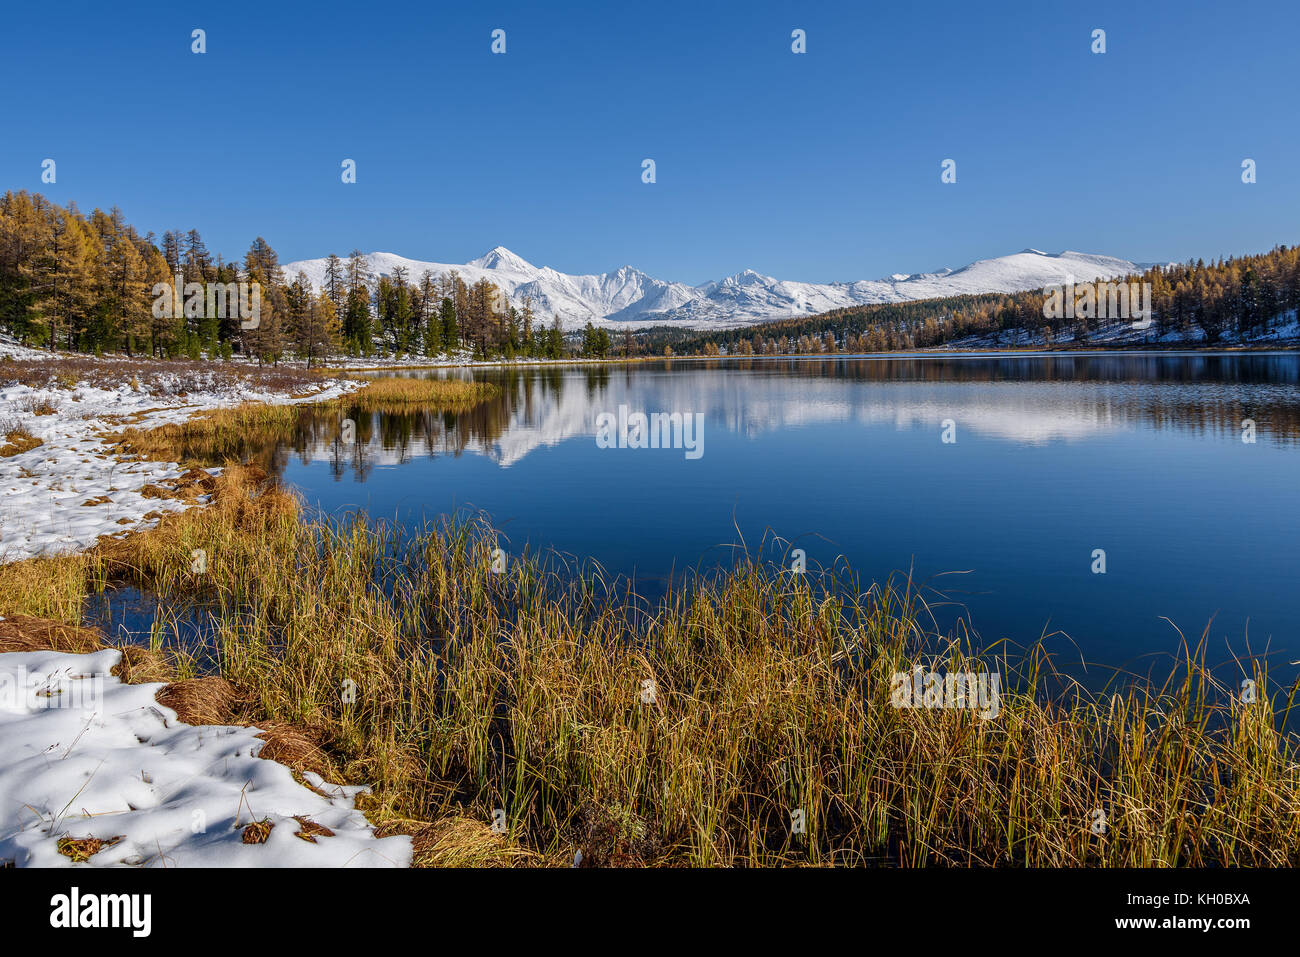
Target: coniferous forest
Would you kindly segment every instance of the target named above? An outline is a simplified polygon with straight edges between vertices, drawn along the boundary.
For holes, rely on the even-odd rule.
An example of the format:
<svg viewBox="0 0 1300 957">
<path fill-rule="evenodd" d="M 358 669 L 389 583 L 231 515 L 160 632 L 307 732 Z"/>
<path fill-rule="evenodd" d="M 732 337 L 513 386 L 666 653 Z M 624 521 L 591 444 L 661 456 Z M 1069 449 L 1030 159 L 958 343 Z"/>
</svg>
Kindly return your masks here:
<svg viewBox="0 0 1300 957">
<path fill-rule="evenodd" d="M 160 240 L 131 226 L 117 207 L 85 214 L 74 204 L 62 208 L 38 193 L 7 192 L 0 200 L 0 329 L 28 345 L 63 351 L 177 358 L 246 356 L 267 364 L 294 357 L 312 363 L 333 355 L 434 357 L 467 352 L 476 358 L 563 357 L 572 351 L 557 323 L 541 323 L 526 300 L 518 309 L 487 279 L 468 285 L 456 274 L 408 276 L 399 269 L 389 276 L 370 276 L 362 253 L 354 250 L 348 258 L 330 255 L 323 286 L 316 290 L 301 276 L 287 276 L 272 245 L 260 236 L 253 240 L 241 261 L 226 261 L 208 250 L 198 230 L 164 232 Z M 243 329 L 238 316 L 211 316 L 205 309 L 184 310 L 177 316 L 156 314 L 154 286 L 172 283 L 178 274 L 184 283 L 258 282 L 262 293 L 257 328 Z M 609 334 L 589 328 L 581 344 L 584 355 L 604 355 L 610 352 Z"/>
</svg>

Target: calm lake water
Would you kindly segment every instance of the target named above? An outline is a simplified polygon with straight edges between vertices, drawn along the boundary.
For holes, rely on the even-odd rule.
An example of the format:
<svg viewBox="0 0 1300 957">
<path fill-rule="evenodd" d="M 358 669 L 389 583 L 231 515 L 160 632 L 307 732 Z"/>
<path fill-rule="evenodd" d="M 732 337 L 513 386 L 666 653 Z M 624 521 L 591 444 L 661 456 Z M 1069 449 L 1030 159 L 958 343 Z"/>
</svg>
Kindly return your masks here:
<svg viewBox="0 0 1300 957">
<path fill-rule="evenodd" d="M 1300 556 L 1300 355 L 1109 355 L 764 359 L 430 372 L 500 384 L 502 396 L 464 415 L 356 413 L 356 442 L 341 443 L 337 417 L 309 417 L 295 446 L 277 451 L 276 466 L 317 507 L 336 514 L 352 509 L 413 523 L 459 509 L 482 510 L 504 534 L 507 552 L 539 547 L 595 559 L 609 571 L 634 576 L 641 593 L 654 593 L 674 571 L 729 563 L 741 535 L 753 550 L 767 533 L 789 540 L 762 553 L 779 562 L 786 547 L 803 548 L 810 566 L 847 562 L 866 583 L 901 571 L 959 601 L 940 616 L 964 615 L 982 640 L 1028 645 L 1046 633 L 1063 632 L 1049 643 L 1065 658 L 1147 672 L 1151 658 L 1178 649 L 1176 626 L 1195 641 L 1208 626 L 1212 658 L 1267 651 L 1280 676 L 1300 654 L 1294 631 L 1300 606 L 1294 582 Z M 702 454 L 690 459 L 684 449 L 599 448 L 599 415 L 630 412 L 703 413 Z M 1105 574 L 1094 573 L 1096 548 L 1105 551 Z"/>
<path fill-rule="evenodd" d="M 1300 357 L 1295 354 L 1104 355 L 713 360 L 416 373 L 487 380 L 502 386 L 502 396 L 464 415 L 357 413 L 355 442 L 341 442 L 339 415 L 306 414 L 297 441 L 274 452 L 275 467 L 317 507 L 336 514 L 355 509 L 413 524 L 456 510 L 482 510 L 503 533 L 506 551 L 553 548 L 635 578 L 640 592 L 653 594 L 674 571 L 730 563 L 741 535 L 753 550 L 767 533 L 789 540 L 762 553 L 777 562 L 789 546 L 804 549 L 809 567 L 847 562 L 865 583 L 902 571 L 959 602 L 939 612 L 945 628 L 962 614 L 984 643 L 1005 639 L 1021 647 L 1057 631 L 1048 644 L 1091 685 L 1103 683 L 1114 667 L 1160 671 L 1180 645 L 1175 625 L 1195 641 L 1208 626 L 1212 661 L 1267 649 L 1277 677 L 1294 675 L 1300 603 L 1294 581 L 1300 557 Z M 703 413 L 702 456 L 688 459 L 685 449 L 599 448 L 596 438 L 600 415 L 627 412 Z M 1093 573 L 1097 548 L 1105 551 L 1105 574 Z"/>
</svg>

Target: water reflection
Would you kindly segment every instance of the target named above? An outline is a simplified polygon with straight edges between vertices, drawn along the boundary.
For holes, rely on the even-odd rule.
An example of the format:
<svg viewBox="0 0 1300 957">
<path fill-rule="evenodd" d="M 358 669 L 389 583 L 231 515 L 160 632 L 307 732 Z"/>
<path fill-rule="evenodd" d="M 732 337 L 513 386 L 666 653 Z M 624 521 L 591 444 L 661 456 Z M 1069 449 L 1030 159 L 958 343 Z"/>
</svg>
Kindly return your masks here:
<svg viewBox="0 0 1300 957">
<path fill-rule="evenodd" d="M 1300 356 L 1252 353 L 1216 355 L 1090 355 L 712 360 L 431 371 L 420 375 L 473 377 L 498 383 L 501 395 L 462 414 L 305 410 L 291 438 L 268 439 L 260 457 L 323 512 L 336 515 L 357 509 L 413 525 L 465 508 L 485 511 L 511 554 L 549 549 L 598 562 L 612 574 L 632 576 L 647 597 L 685 570 L 729 564 L 738 545 L 780 536 L 806 550 L 809 566 L 849 565 L 863 582 L 882 581 L 899 571 L 938 585 L 959 603 L 941 606 L 945 628 L 963 616 L 982 640 L 1026 647 L 1048 633 L 1062 657 L 1146 672 L 1151 659 L 1177 650 L 1180 630 L 1194 643 L 1205 632 L 1213 662 L 1265 648 L 1282 665 L 1300 658 L 1292 630 L 1300 612 L 1291 571 L 1300 564 L 1300 512 L 1293 503 L 1300 483 Z M 705 414 L 704 456 L 691 462 L 679 451 L 613 451 L 596 446 L 597 417 L 624 404 L 633 411 Z M 1098 547 L 1107 553 L 1107 574 L 1090 571 Z M 1242 442 L 1245 419 L 1255 421 L 1255 444 Z M 942 443 L 945 420 L 952 420 L 957 443 Z M 343 442 L 344 419 L 356 423 L 353 441 Z"/>
<path fill-rule="evenodd" d="M 470 377 L 499 384 L 502 394 L 466 413 L 445 414 L 426 411 L 368 413 L 354 407 L 335 413 L 306 412 L 292 441 L 279 449 L 281 470 L 290 454 L 302 463 L 327 461 L 336 476 L 348 471 L 363 481 L 376 466 L 401 464 L 416 458 L 481 454 L 502 467 L 513 466 L 536 449 L 596 434 L 596 416 L 625 404 L 635 410 L 704 412 L 709 426 L 747 436 L 816 424 L 891 425 L 898 429 L 934 428 L 948 419 L 978 435 L 1024 444 L 1075 441 L 1136 429 L 1170 430 L 1240 439 L 1243 420 L 1254 420 L 1258 442 L 1291 446 L 1300 434 L 1300 364 L 1294 354 L 1195 354 L 959 358 L 674 360 L 619 366 L 591 365 L 412 372 L 407 375 Z M 356 422 L 355 443 L 341 442 L 341 421 Z"/>
</svg>

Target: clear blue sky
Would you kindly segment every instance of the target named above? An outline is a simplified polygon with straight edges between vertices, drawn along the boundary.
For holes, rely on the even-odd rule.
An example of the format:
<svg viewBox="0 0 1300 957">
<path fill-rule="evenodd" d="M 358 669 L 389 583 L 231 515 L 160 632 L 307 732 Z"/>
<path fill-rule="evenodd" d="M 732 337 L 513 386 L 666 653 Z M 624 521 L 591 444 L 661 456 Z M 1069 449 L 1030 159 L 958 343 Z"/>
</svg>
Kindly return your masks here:
<svg viewBox="0 0 1300 957">
<path fill-rule="evenodd" d="M 783 278 L 827 282 L 952 266 L 1029 247 L 1101 252 L 1147 261 L 1251 252 L 1300 241 L 1300 131 L 1296 95 L 1300 7 L 1295 1 L 1245 2 L 723 3 L 684 3 L 8 4 L 2 15 L 0 70 L 10 99 L 0 146 L 0 188 L 37 190 L 85 209 L 116 204 L 143 229 L 199 228 L 213 251 L 236 257 L 261 233 L 286 261 L 360 249 L 461 263 L 500 243 L 537 264 L 581 274 L 633 264 L 659 277 L 697 283 L 748 268 Z M 1248 156 L 1259 164 L 1256 185 L 1241 184 L 1240 163 Z M 57 185 L 41 184 L 41 160 L 57 159 Z M 358 183 L 340 183 L 342 159 L 358 161 Z M 192 29 L 207 30 L 207 54 L 190 53 Z M 1108 53 L 1090 53 L 1090 32 L 1106 29 Z M 507 30 L 507 54 L 490 53 L 490 32 Z M 956 185 L 939 182 L 944 158 L 958 161 Z M 808 53 L 789 50 L 794 28 L 807 30 Z M 658 183 L 641 183 L 642 159 L 656 160 Z"/>
</svg>

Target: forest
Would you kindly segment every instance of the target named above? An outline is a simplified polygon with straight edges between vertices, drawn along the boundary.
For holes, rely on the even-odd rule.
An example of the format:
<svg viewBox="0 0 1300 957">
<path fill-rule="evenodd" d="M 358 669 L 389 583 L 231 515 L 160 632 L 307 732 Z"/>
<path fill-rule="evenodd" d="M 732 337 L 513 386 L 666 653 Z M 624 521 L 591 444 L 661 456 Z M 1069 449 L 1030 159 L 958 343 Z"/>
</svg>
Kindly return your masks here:
<svg viewBox="0 0 1300 957">
<path fill-rule="evenodd" d="M 210 253 L 197 229 L 164 232 L 160 240 L 132 226 L 117 207 L 84 215 L 74 203 L 62 208 L 38 193 L 6 192 L 0 200 L 0 330 L 28 346 L 89 354 L 123 353 L 129 356 L 231 358 L 235 353 L 271 365 L 287 358 L 305 359 L 309 365 L 335 355 L 429 357 L 468 353 L 475 358 L 561 358 L 574 353 L 602 357 L 612 352 L 609 333 L 588 326 L 580 341 L 569 341 L 556 322 L 541 323 L 527 300 L 517 309 L 490 280 L 467 284 L 455 271 L 439 274 L 371 276 L 361 251 L 329 257 L 322 289 L 314 289 L 304 276 L 287 276 L 272 245 L 259 235 L 239 262 Z M 172 284 L 179 275 L 181 284 L 255 282 L 260 285 L 261 307 L 256 328 L 242 328 L 239 317 L 210 315 L 206 309 L 156 310 L 155 286 Z"/>
</svg>

